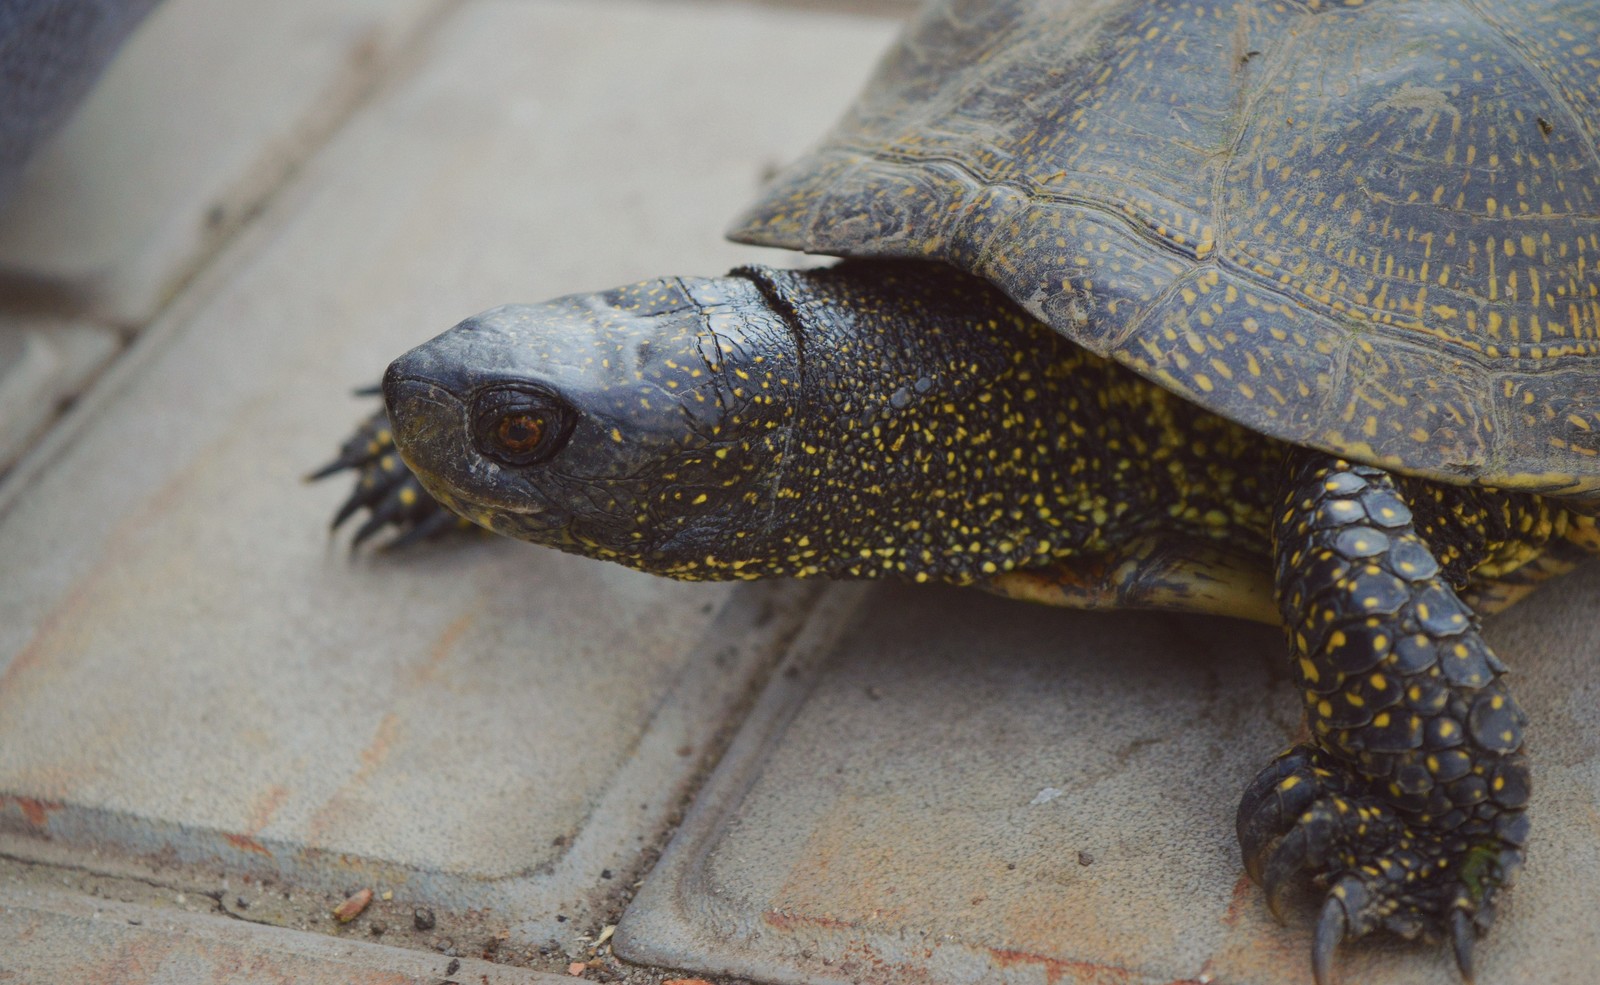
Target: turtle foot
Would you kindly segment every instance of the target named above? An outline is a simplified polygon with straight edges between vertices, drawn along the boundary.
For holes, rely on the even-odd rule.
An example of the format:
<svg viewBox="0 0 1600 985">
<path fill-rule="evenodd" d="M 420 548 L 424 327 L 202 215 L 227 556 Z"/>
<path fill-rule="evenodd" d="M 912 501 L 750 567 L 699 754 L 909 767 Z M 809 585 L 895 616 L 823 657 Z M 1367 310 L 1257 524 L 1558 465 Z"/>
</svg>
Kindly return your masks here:
<svg viewBox="0 0 1600 985">
<path fill-rule="evenodd" d="M 1269 908 L 1281 923 L 1283 895 L 1302 873 L 1325 892 L 1313 945 L 1312 966 L 1317 985 L 1330 985 L 1337 946 L 1381 929 L 1409 939 L 1448 940 L 1463 978 L 1472 983 L 1474 940 L 1492 924 L 1498 897 L 1522 865 L 1527 816 L 1520 811 L 1498 814 L 1488 825 L 1465 817 L 1449 830 L 1424 825 L 1372 794 L 1350 768 L 1316 747 L 1301 745 L 1287 751 L 1260 773 L 1247 789 L 1238 814 L 1238 832 L 1246 868 L 1265 891 Z"/>
<path fill-rule="evenodd" d="M 307 476 L 311 482 L 348 470 L 356 471 L 357 481 L 351 493 L 335 514 L 329 529 L 336 530 L 362 509 L 369 513 L 352 537 L 352 550 L 385 530 L 396 534 L 383 548 L 393 549 L 423 540 L 450 529 L 471 527 L 469 523 L 444 508 L 423 487 L 398 454 L 385 410 L 380 409 L 359 426 L 355 433 L 344 442 L 336 459 Z"/>
</svg>

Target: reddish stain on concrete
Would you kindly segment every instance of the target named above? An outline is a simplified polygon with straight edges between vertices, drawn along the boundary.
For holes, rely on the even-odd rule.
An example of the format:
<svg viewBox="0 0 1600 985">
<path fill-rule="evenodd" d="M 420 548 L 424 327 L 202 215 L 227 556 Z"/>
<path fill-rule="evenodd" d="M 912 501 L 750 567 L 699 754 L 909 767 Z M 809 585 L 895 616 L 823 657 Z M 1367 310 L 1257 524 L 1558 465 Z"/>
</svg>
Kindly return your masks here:
<svg viewBox="0 0 1600 985">
<path fill-rule="evenodd" d="M 289 795 L 289 789 L 281 785 L 275 784 L 270 786 L 258 796 L 252 804 L 249 817 L 244 832 L 254 836 L 264 829 Z"/>
<path fill-rule="evenodd" d="M 763 912 L 763 921 L 777 929 L 790 932 L 803 927 L 820 928 L 835 930 L 854 930 L 857 925 L 850 921 L 829 916 L 816 916 L 789 913 L 773 910 Z"/>
<path fill-rule="evenodd" d="M 1144 979 L 1142 975 L 1121 966 L 1066 959 L 1014 949 L 986 948 L 992 967 L 999 969 L 1037 967 L 1050 985 L 1067 982 L 1073 985 L 1128 985 Z M 931 980 L 931 969 L 924 966 L 886 960 L 870 946 L 860 941 L 852 941 L 835 966 L 835 970 L 865 982 L 885 982 L 904 983 L 910 981 Z M 843 931 L 859 931 L 859 925 L 853 922 L 828 916 L 812 916 L 769 910 L 762 914 L 763 921 L 776 929 L 789 932 L 804 928 Z M 1202 985 L 1202 978 L 1182 978 L 1173 980 L 1166 985 Z"/>
<path fill-rule="evenodd" d="M 31 673 L 40 665 L 63 654 L 71 654 L 79 643 L 73 629 L 83 621 L 82 612 L 94 610 L 94 600 L 104 587 L 119 598 L 126 596 L 128 591 L 120 591 L 115 574 L 119 566 L 136 557 L 136 535 L 149 528 L 162 513 L 171 511 L 192 482 L 190 473 L 196 466 L 192 464 L 173 476 L 141 503 L 137 505 L 108 532 L 102 551 L 89 569 L 70 586 L 58 604 L 40 621 L 32 638 L 0 672 L 0 693 L 16 692 L 20 686 L 15 682 Z M 226 440 L 238 440 L 231 433 Z"/>
<path fill-rule="evenodd" d="M 393 711 L 383 717 L 376 730 L 373 739 L 362 751 L 360 755 L 362 766 L 347 786 L 365 784 L 372 774 L 387 759 L 400 725 L 400 717 Z"/>
<path fill-rule="evenodd" d="M 254 838 L 247 835 L 237 834 L 224 834 L 224 839 L 231 845 L 237 849 L 269 857 L 273 855 L 267 848 Z"/>
<path fill-rule="evenodd" d="M 1237 925 L 1244 908 L 1254 896 L 1254 884 L 1247 873 L 1241 873 L 1233 888 L 1229 904 L 1222 919 L 1223 925 L 1231 927 Z"/>
<path fill-rule="evenodd" d="M 242 980 L 292 982 L 310 985 L 415 985 L 425 979 L 389 969 L 361 967 L 355 962 L 330 962 L 307 956 L 277 952 L 267 942 L 214 940 L 196 935 L 159 936 L 147 931 L 102 948 L 95 958 L 66 968 L 63 980 L 131 985 L 165 985 L 171 981 L 172 967 L 179 963 L 193 968 L 192 982 L 230 983 Z"/>
<path fill-rule="evenodd" d="M 1008 968 L 1031 965 L 1040 967 L 1045 973 L 1046 981 L 1052 985 L 1065 979 L 1078 985 L 1126 985 L 1134 980 L 1134 974 L 1123 967 L 1063 959 L 1016 950 L 988 948 L 995 967 Z"/>
<path fill-rule="evenodd" d="M 433 682 L 440 669 L 477 617 L 477 611 L 470 611 L 459 616 L 448 624 L 430 648 L 426 661 L 411 672 L 412 683 L 418 687 L 425 687 Z"/>
<path fill-rule="evenodd" d="M 25 797 L 12 796 L 0 798 L 0 803 L 9 802 L 14 803 L 28 824 L 37 828 L 43 828 L 48 824 L 49 815 L 64 808 L 64 803 Z"/>
<path fill-rule="evenodd" d="M 335 830 L 342 824 L 353 823 L 359 816 L 359 799 L 352 796 L 355 791 L 365 786 L 371 777 L 386 760 L 402 727 L 403 719 L 396 712 L 389 712 L 380 720 L 371 739 L 359 754 L 360 766 L 353 774 L 314 815 L 309 822 L 305 841 L 307 848 L 319 848 L 329 832 Z"/>
<path fill-rule="evenodd" d="M 1068 960 L 1016 950 L 989 948 L 995 967 L 1010 968 L 1025 965 L 1037 965 L 1043 969 L 1047 980 L 1052 985 L 1064 979 L 1077 985 L 1126 985 L 1143 977 L 1128 969 L 1120 966 Z M 1202 985 L 1202 978 L 1182 978 L 1169 981 L 1166 985 Z"/>
</svg>

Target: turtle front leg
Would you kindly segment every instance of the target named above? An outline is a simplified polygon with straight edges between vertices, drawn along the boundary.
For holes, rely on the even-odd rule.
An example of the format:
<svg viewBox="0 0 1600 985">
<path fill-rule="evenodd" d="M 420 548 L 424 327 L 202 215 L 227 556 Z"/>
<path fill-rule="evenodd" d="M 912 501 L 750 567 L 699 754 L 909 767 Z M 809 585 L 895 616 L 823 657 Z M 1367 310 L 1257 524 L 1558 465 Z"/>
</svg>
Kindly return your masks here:
<svg viewBox="0 0 1600 985">
<path fill-rule="evenodd" d="M 305 477 L 313 482 L 347 470 L 356 472 L 356 483 L 331 522 L 331 529 L 336 530 L 348 519 L 365 508 L 368 513 L 352 539 L 352 549 L 389 528 L 397 534 L 385 546 L 390 549 L 402 547 L 449 529 L 472 526 L 441 505 L 423 487 L 399 455 L 386 411 L 380 407 L 342 444 L 338 457 Z M 362 396 L 374 391 L 361 391 Z"/>
<path fill-rule="evenodd" d="M 1285 751 L 1250 784 L 1239 807 L 1238 830 L 1246 866 L 1277 914 L 1280 891 L 1302 870 L 1327 889 L 1313 948 L 1313 971 L 1319 985 L 1326 985 L 1336 945 L 1381 928 L 1406 936 L 1449 937 L 1464 978 L 1471 980 L 1472 942 L 1492 922 L 1496 900 L 1522 864 L 1530 780 L 1522 745 L 1525 717 L 1500 680 L 1505 668 L 1481 638 L 1473 613 L 1462 603 L 1413 523 L 1412 513 L 1388 472 L 1317 453 L 1297 452 L 1289 460 L 1289 482 L 1273 523 L 1276 596 L 1290 642 L 1293 673 L 1303 696 L 1312 741 Z"/>
</svg>

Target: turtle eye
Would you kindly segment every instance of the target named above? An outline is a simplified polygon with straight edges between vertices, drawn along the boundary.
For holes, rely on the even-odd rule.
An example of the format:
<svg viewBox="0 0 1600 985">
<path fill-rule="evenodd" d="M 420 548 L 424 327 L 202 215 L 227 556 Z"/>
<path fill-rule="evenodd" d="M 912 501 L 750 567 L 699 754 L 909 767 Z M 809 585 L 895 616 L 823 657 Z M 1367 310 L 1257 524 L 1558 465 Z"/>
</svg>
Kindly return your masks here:
<svg viewBox="0 0 1600 985">
<path fill-rule="evenodd" d="M 562 450 L 570 436 L 576 417 L 566 404 L 545 391 L 515 387 L 502 387 L 481 392 L 474 400 L 475 441 L 480 450 L 489 457 L 506 465 L 525 466 L 549 460 Z"/>
</svg>

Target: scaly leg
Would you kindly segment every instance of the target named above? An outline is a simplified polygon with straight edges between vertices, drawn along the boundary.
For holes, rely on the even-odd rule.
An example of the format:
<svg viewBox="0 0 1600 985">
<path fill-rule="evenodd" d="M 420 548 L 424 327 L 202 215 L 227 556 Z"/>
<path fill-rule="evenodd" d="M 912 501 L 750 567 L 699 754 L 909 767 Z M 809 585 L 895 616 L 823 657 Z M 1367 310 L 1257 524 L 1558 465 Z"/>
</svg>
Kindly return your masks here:
<svg viewBox="0 0 1600 985">
<path fill-rule="evenodd" d="M 1472 941 L 1492 922 L 1496 900 L 1523 862 L 1529 770 L 1522 748 L 1525 718 L 1500 679 L 1505 669 L 1479 635 L 1474 615 L 1458 598 L 1430 547 L 1418 536 L 1410 509 L 1387 472 L 1318 453 L 1291 455 L 1288 486 L 1273 527 L 1278 605 L 1289 635 L 1294 674 L 1304 699 L 1313 741 L 1286 751 L 1251 783 L 1238 810 L 1239 836 L 1248 870 L 1264 887 L 1275 913 L 1281 889 L 1303 869 L 1327 888 L 1312 956 L 1318 985 L 1327 985 L 1335 946 L 1381 927 L 1406 936 L 1450 937 L 1462 974 L 1470 981 Z"/>
</svg>

